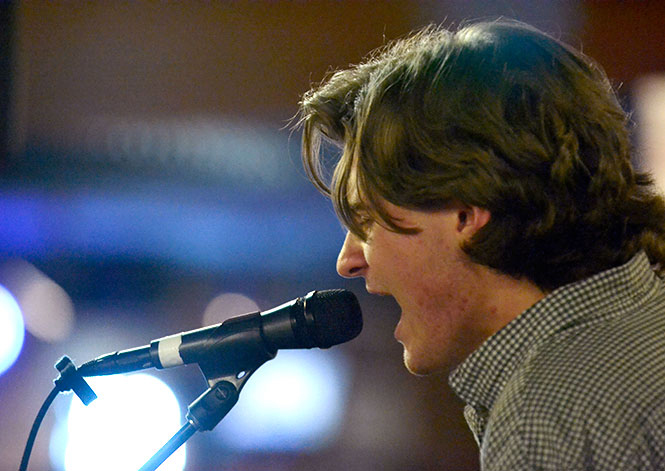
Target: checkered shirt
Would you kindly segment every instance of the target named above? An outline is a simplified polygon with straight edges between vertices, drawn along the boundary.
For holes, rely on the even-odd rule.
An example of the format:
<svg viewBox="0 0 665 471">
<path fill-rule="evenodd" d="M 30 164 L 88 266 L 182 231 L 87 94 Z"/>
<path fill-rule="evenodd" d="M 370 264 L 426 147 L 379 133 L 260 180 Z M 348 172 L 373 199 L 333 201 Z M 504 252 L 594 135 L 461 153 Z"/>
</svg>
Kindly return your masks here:
<svg viewBox="0 0 665 471">
<path fill-rule="evenodd" d="M 626 264 L 598 274 L 585 280 L 559 288 L 527 310 L 490 338 L 450 374 L 449 383 L 465 403 L 465 417 L 479 445 L 482 471 L 551 470 L 665 470 L 665 284 L 654 274 L 646 254 L 640 253 Z"/>
</svg>

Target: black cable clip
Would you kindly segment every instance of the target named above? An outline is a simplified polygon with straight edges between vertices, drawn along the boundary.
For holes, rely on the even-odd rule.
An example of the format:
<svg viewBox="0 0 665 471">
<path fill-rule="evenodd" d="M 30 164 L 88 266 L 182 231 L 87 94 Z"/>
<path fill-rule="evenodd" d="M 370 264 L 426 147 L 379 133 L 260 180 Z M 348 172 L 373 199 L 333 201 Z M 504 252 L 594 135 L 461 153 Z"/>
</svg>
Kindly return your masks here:
<svg viewBox="0 0 665 471">
<path fill-rule="evenodd" d="M 64 356 L 55 364 L 55 368 L 60 371 L 60 375 L 54 382 L 58 390 L 62 392 L 72 390 L 86 406 L 98 397 L 78 371 L 76 367 L 69 357 Z"/>
</svg>

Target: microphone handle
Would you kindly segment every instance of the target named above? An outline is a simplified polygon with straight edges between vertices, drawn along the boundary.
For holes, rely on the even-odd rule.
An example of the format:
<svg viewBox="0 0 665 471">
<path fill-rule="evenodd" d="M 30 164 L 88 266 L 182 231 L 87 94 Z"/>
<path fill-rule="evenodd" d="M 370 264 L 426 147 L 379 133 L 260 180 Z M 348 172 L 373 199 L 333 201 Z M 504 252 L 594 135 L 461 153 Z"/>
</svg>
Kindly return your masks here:
<svg viewBox="0 0 665 471">
<path fill-rule="evenodd" d="M 78 368 L 79 373 L 83 376 L 90 376 L 111 375 L 155 367 L 150 344 L 145 346 L 119 351 L 103 355 L 85 363 Z"/>
<path fill-rule="evenodd" d="M 153 340 L 149 345 L 118 351 L 103 355 L 85 363 L 78 368 L 82 376 L 110 375 L 130 372 L 154 367 L 160 369 L 194 363 L 221 371 L 251 369 L 274 357 L 277 349 L 265 341 L 262 331 L 262 315 L 257 312 L 229 319 L 222 323 Z M 291 324 L 287 318 L 286 324 L 290 330 Z"/>
</svg>

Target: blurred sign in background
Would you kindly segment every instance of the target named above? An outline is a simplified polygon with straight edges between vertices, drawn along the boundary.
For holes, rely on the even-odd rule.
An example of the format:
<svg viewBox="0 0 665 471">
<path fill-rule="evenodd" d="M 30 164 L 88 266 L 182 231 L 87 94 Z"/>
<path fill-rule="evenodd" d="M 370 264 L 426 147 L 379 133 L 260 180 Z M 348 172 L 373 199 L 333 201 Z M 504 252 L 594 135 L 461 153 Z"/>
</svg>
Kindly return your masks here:
<svg viewBox="0 0 665 471">
<path fill-rule="evenodd" d="M 444 377 L 414 378 L 401 366 L 401 349 L 391 337 L 400 311 L 391 300 L 364 295 L 363 282 L 338 279 L 333 268 L 343 234 L 328 202 L 310 187 L 299 162 L 299 133 L 290 129 L 300 96 L 333 69 L 356 63 L 370 50 L 431 22 L 454 26 L 465 20 L 503 16 L 525 20 L 583 49 L 603 64 L 641 127 L 636 145 L 642 152 L 638 164 L 662 175 L 665 72 L 665 3 L 657 1 L 464 1 L 384 1 L 49 2 L 35 1 L 1 3 L 0 198 L 0 469 L 16 468 L 31 423 L 56 374 L 53 365 L 65 352 L 79 364 L 101 353 L 141 345 L 150 339 L 222 321 L 230 316 L 269 308 L 314 289 L 345 287 L 360 295 L 366 326 L 359 339 L 328 351 L 282 352 L 249 380 L 237 406 L 214 432 L 195 436 L 169 464 L 169 469 L 252 470 L 476 470 L 478 453 Z M 136 469 L 159 445 L 140 443 L 140 437 L 171 436 L 184 418 L 185 407 L 206 388 L 195 366 L 100 381 L 98 408 L 83 409 L 70 395 L 58 398 L 38 438 L 31 469 Z M 103 433 L 125 439 L 96 449 Z"/>
</svg>

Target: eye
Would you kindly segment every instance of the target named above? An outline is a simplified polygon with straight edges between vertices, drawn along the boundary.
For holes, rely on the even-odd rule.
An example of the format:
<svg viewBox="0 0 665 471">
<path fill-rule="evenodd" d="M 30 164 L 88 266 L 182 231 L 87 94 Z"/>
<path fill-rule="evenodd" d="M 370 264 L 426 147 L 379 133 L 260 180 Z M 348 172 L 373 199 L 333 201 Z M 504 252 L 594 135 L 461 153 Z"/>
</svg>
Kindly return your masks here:
<svg viewBox="0 0 665 471">
<path fill-rule="evenodd" d="M 364 230 L 370 229 L 374 222 L 374 220 L 370 215 L 365 212 L 359 212 L 357 215 L 356 220 L 359 226 Z"/>
<path fill-rule="evenodd" d="M 356 219 L 357 219 L 358 224 L 362 226 L 365 226 L 371 223 L 371 218 L 366 214 L 358 214 Z"/>
<path fill-rule="evenodd" d="M 361 233 L 357 234 L 362 241 L 366 243 L 370 242 L 372 238 L 375 221 L 375 219 L 365 213 L 364 215 L 358 215 L 356 219 L 360 232 Z"/>
<path fill-rule="evenodd" d="M 351 203 L 349 207 L 351 219 L 351 225 L 356 236 L 358 236 L 361 240 L 366 241 L 374 224 L 375 220 L 367 209 L 365 205 L 357 201 Z"/>
</svg>

